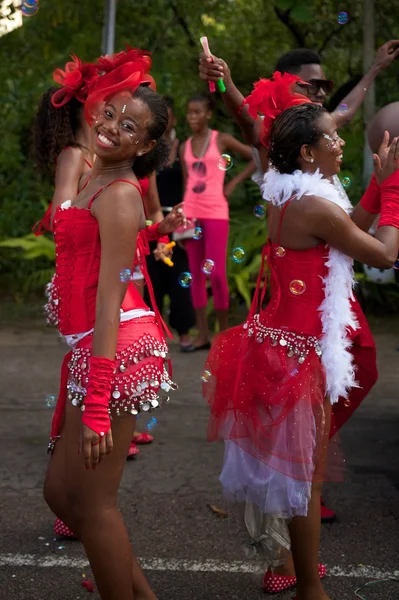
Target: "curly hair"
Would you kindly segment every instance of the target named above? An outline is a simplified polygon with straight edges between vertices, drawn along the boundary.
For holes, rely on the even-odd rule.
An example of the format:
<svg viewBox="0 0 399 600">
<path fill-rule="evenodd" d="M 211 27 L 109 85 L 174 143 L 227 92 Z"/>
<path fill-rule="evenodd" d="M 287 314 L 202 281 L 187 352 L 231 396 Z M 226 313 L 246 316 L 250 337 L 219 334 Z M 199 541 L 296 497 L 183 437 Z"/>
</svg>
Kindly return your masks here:
<svg viewBox="0 0 399 600">
<path fill-rule="evenodd" d="M 302 145 L 315 145 L 321 137 L 322 133 L 317 126 L 317 122 L 323 114 L 327 113 L 326 109 L 318 105 L 310 103 L 304 104 L 292 107 L 282 112 L 274 121 L 270 131 L 268 140 L 269 144 L 269 159 L 273 166 L 281 173 L 289 174 L 300 168 L 298 161 Z"/>
<path fill-rule="evenodd" d="M 75 136 L 81 125 L 81 117 L 83 109 L 83 104 L 73 97 L 68 103 L 63 106 L 56 108 L 52 105 L 51 98 L 53 94 L 58 88 L 52 87 L 41 96 L 33 126 L 33 153 L 37 167 L 41 173 L 49 177 L 53 176 L 55 172 L 57 158 L 61 151 L 68 146 L 77 147 L 82 147 L 75 140 Z"/>
<path fill-rule="evenodd" d="M 153 118 L 148 128 L 147 136 L 147 140 L 156 140 L 156 144 L 152 150 L 141 156 L 135 158 L 133 170 L 138 179 L 142 179 L 163 166 L 167 162 L 169 155 L 169 150 L 168 145 L 163 136 L 168 124 L 168 107 L 167 103 L 163 97 L 146 86 L 139 86 L 132 96 L 140 99 L 148 106 Z"/>
<path fill-rule="evenodd" d="M 187 105 L 192 102 L 201 102 L 205 104 L 208 110 L 213 112 L 214 111 L 216 107 L 216 103 L 214 97 L 209 93 L 205 92 L 203 93 L 199 93 L 194 95 L 187 101 Z"/>
</svg>

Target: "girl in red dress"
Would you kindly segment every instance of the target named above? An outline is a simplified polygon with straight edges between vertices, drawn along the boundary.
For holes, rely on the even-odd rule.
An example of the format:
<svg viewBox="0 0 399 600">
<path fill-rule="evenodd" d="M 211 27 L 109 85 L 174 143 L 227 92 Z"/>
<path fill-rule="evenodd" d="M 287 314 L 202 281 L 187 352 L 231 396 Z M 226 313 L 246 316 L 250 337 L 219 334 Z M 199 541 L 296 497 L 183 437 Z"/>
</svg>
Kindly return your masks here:
<svg viewBox="0 0 399 600">
<path fill-rule="evenodd" d="M 305 103 L 297 96 L 287 101 L 287 90 L 297 78 L 287 75 L 282 86 L 279 78 L 258 85 L 253 110 L 265 115 L 262 138 L 268 145 L 271 165 L 262 185 L 263 196 L 269 205 L 269 239 L 263 250 L 263 259 L 256 292 L 246 324 L 220 334 L 213 345 L 203 374 L 204 390 L 210 407 L 209 438 L 225 440 L 225 457 L 220 479 L 226 496 L 236 510 L 244 546 L 249 555 L 263 555 L 271 568 L 284 564 L 291 549 L 295 566 L 298 600 L 329 600 L 321 584 L 318 557 L 320 531 L 320 496 L 325 470 L 331 422 L 331 407 L 358 385 L 351 342 L 360 326 L 353 308 L 353 258 L 380 268 L 390 268 L 395 260 L 399 243 L 399 139 L 393 140 L 387 160 L 381 169 L 377 158 L 378 195 L 381 202 L 381 218 L 375 239 L 360 228 L 364 207 L 353 209 L 328 179 L 339 172 L 343 156 L 344 141 L 338 136 L 334 120 L 322 107 Z M 267 278 L 270 282 L 270 301 L 264 305 Z"/>
<path fill-rule="evenodd" d="M 117 493 L 137 414 L 152 411 L 168 398 L 165 394 L 176 387 L 169 378 L 167 348 L 162 330 L 163 323 L 159 315 L 149 310 L 134 287 L 126 284 L 136 262 L 146 274 L 145 259 L 149 240 L 156 239 L 182 225 L 185 220 L 178 207 L 160 224 L 141 232 L 146 227 L 141 192 L 137 177 L 144 177 L 158 167 L 167 156 L 162 136 L 167 124 L 167 108 L 161 97 L 154 92 L 155 82 L 149 74 L 151 60 L 143 53 L 100 78 L 92 89 L 85 106 L 86 118 L 90 124 L 96 163 L 84 187 L 72 202 L 68 199 L 55 209 L 53 228 L 56 245 L 56 265 L 54 302 L 60 332 L 71 348 L 62 365 L 60 393 L 53 420 L 49 449 L 52 453 L 45 481 L 44 494 L 49 507 L 81 538 L 91 565 L 101 598 L 108 600 L 156 600 L 134 556 L 120 512 L 116 508 Z"/>
</svg>

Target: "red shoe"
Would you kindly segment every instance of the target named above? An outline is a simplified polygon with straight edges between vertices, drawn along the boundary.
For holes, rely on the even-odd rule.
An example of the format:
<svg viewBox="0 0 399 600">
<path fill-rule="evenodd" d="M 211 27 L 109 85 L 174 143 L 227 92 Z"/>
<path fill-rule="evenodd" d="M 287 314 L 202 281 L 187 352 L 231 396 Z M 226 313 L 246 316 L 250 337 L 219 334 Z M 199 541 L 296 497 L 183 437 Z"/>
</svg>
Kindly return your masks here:
<svg viewBox="0 0 399 600">
<path fill-rule="evenodd" d="M 296 576 L 286 576 L 278 575 L 274 574 L 269 571 L 266 571 L 263 582 L 263 588 L 264 592 L 271 594 L 280 592 L 288 589 L 295 586 L 297 582 Z M 323 579 L 326 575 L 326 567 L 320 563 L 318 566 L 320 578 Z"/>
<path fill-rule="evenodd" d="M 54 523 L 53 530 L 55 534 L 56 535 L 60 537 L 65 537 L 73 539 L 78 539 L 76 535 L 58 518 L 57 518 Z"/>
<path fill-rule="evenodd" d="M 135 434 L 133 438 L 133 443 L 141 445 L 148 444 L 153 442 L 154 438 L 153 436 L 147 433 L 144 432 L 139 434 Z"/>
<path fill-rule="evenodd" d="M 336 519 L 337 518 L 336 513 L 332 510 L 326 507 L 323 501 L 323 499 L 321 499 L 321 522 L 324 523 L 333 523 Z"/>
<path fill-rule="evenodd" d="M 133 441 L 130 445 L 128 452 L 127 459 L 128 460 L 133 460 L 139 454 L 140 450 L 139 450 L 134 442 Z"/>
</svg>

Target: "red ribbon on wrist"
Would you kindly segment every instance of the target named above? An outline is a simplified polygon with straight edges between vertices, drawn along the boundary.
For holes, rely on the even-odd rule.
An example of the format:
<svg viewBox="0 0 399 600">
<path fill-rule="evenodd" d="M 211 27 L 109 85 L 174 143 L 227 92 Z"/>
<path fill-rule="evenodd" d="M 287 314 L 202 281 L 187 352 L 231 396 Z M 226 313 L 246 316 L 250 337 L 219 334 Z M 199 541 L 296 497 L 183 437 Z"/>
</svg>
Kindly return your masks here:
<svg viewBox="0 0 399 600">
<path fill-rule="evenodd" d="M 380 188 L 376 179 L 375 175 L 373 173 L 370 183 L 360 201 L 360 205 L 368 212 L 376 215 L 380 213 L 381 209 L 381 197 Z"/>
<path fill-rule="evenodd" d="M 105 435 L 109 430 L 111 425 L 108 410 L 115 367 L 115 361 L 102 357 L 92 357 L 90 361 L 89 382 L 87 387 L 87 391 L 83 406 L 82 421 L 85 425 L 101 436 Z"/>
<path fill-rule="evenodd" d="M 387 178 L 380 186 L 381 196 L 381 215 L 378 227 L 387 226 L 392 226 L 399 229 L 399 170 L 397 170 Z"/>
</svg>

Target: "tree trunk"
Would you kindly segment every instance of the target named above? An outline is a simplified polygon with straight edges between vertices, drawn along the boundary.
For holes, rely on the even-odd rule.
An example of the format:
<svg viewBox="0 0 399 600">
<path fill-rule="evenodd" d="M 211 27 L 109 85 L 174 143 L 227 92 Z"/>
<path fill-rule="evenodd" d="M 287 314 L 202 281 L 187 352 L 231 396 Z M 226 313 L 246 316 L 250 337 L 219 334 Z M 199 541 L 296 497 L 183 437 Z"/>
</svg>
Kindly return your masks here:
<svg viewBox="0 0 399 600">
<path fill-rule="evenodd" d="M 365 73 L 370 67 L 374 59 L 375 49 L 374 6 L 374 0 L 364 0 L 363 7 L 363 69 Z M 367 187 L 373 172 L 373 164 L 372 153 L 367 140 L 367 128 L 375 113 L 375 82 L 369 88 L 364 104 L 363 116 L 365 140 L 364 143 L 363 168 L 363 189 Z"/>
</svg>

